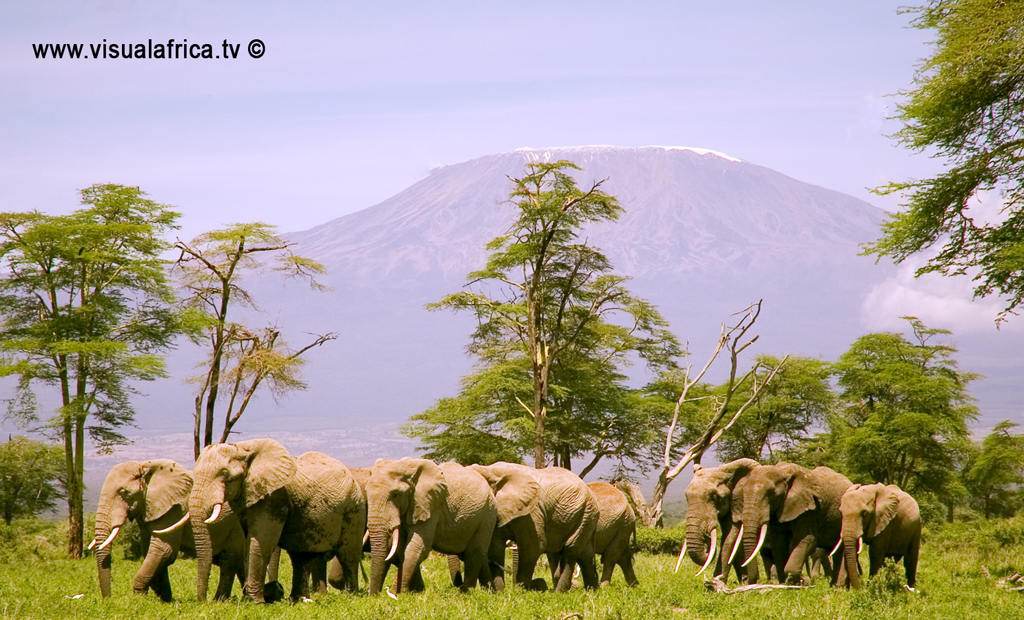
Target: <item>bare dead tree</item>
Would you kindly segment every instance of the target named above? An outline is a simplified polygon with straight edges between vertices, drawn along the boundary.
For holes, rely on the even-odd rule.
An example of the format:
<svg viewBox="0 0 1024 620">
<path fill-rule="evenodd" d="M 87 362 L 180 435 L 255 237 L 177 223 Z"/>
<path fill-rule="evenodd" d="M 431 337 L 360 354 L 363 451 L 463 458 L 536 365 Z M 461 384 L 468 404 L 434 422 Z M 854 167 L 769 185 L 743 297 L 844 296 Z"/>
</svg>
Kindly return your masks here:
<svg viewBox="0 0 1024 620">
<path fill-rule="evenodd" d="M 761 301 L 757 301 L 733 316 L 740 317 L 734 326 L 728 327 L 723 323 L 716 347 L 706 363 L 696 376 L 691 378 L 692 366 L 687 362 L 683 374 L 683 386 L 675 405 L 672 420 L 666 431 L 662 466 L 650 506 L 644 508 L 646 520 L 660 528 L 663 524 L 663 501 L 669 485 L 689 463 L 699 463 L 704 454 L 736 421 L 755 400 L 789 359 L 787 355 L 759 382 L 757 373 L 762 367 L 757 363 L 745 374 L 738 378 L 739 355 L 757 340 L 759 336 L 747 337 L 761 312 Z M 675 440 L 681 406 L 698 399 L 689 397 L 689 391 L 694 385 L 698 384 L 723 351 L 729 352 L 731 366 L 729 378 L 724 395 L 717 397 L 712 416 L 698 439 L 673 463 Z M 746 401 L 726 420 L 726 416 L 734 396 L 748 380 L 752 382 L 751 390 Z"/>
</svg>

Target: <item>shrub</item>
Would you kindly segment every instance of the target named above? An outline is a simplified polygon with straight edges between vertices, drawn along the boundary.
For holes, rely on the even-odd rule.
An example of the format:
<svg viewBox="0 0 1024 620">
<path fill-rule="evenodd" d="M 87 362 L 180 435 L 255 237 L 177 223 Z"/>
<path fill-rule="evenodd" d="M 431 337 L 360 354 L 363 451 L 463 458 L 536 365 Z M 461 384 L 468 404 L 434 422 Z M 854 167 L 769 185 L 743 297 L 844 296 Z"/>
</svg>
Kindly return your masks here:
<svg viewBox="0 0 1024 620">
<path fill-rule="evenodd" d="M 685 540 L 685 526 L 681 526 L 665 529 L 637 526 L 635 551 L 651 554 L 678 554 Z"/>
</svg>

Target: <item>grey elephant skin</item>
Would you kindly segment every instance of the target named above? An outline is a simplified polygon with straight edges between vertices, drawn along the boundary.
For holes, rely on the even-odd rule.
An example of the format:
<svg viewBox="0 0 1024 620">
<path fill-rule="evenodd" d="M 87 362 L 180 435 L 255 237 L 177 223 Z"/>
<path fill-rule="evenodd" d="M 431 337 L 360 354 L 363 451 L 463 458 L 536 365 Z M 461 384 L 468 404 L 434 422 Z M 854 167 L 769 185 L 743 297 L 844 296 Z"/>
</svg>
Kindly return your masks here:
<svg viewBox="0 0 1024 620">
<path fill-rule="evenodd" d="M 610 583 L 615 567 L 620 566 L 627 585 L 633 587 L 639 584 L 633 569 L 633 551 L 632 543 L 636 529 L 636 516 L 626 497 L 618 488 L 606 482 L 594 482 L 587 485 L 595 497 L 598 508 L 599 516 L 594 535 L 594 553 L 601 556 L 602 565 L 601 584 L 606 585 Z"/>
<path fill-rule="evenodd" d="M 417 576 L 421 564 L 432 550 L 456 556 L 465 562 L 465 576 L 461 586 L 463 590 L 475 587 L 482 573 L 486 582 L 491 581 L 487 564 L 487 554 L 498 515 L 495 499 L 488 482 L 475 470 L 453 463 L 438 464 L 428 459 L 403 458 L 397 461 L 377 461 L 366 484 L 368 515 L 367 528 L 371 547 L 370 594 L 378 594 L 382 588 L 388 562 L 394 558 L 399 566 L 395 593 L 420 588 Z"/>
<path fill-rule="evenodd" d="M 687 502 L 685 547 L 688 557 L 699 566 L 704 566 L 710 554 L 717 554 L 713 574 L 727 580 L 730 554 L 739 582 L 756 583 L 759 578 L 758 563 L 754 561 L 742 566 L 752 548 L 746 548 L 740 535 L 743 509 L 744 483 L 749 473 L 760 464 L 751 459 L 738 459 L 716 467 L 694 466 L 694 474 L 685 492 Z M 763 545 L 760 551 L 767 567 L 771 564 L 770 545 Z M 711 533 L 715 533 L 716 549 L 711 549 Z"/>
<path fill-rule="evenodd" d="M 498 525 L 491 543 L 489 564 L 493 575 L 493 587 L 498 590 L 503 589 L 505 548 L 508 541 L 516 542 L 519 562 L 515 572 L 516 582 L 528 588 L 539 589 L 546 587 L 542 580 L 533 580 L 537 560 L 543 552 L 549 556 L 556 591 L 563 592 L 570 590 L 574 569 L 579 563 L 586 588 L 593 589 L 599 587 L 595 564 L 593 539 L 599 517 L 597 503 L 592 492 L 579 477 L 566 469 L 555 467 L 536 469 L 517 464 L 499 462 L 488 466 L 476 465 L 470 466 L 483 475 L 493 489 L 499 513 Z"/>
<path fill-rule="evenodd" d="M 358 589 L 356 578 L 366 520 L 365 500 L 352 474 L 342 463 L 322 453 L 307 453 L 294 459 L 280 443 L 265 438 L 210 446 L 202 452 L 193 472 L 195 482 L 189 500 L 189 510 L 195 534 L 197 551 L 197 592 L 200 600 L 205 600 L 211 559 L 208 521 L 217 522 L 226 503 L 240 519 L 248 540 L 248 572 L 245 589 L 247 595 L 258 603 L 263 603 L 267 565 L 277 546 L 289 552 L 293 566 L 293 600 L 304 594 L 303 585 L 309 582 L 302 577 L 309 561 L 322 560 L 328 552 L 336 554 L 345 566 L 350 590 Z"/>
<path fill-rule="evenodd" d="M 841 500 L 842 526 L 841 536 L 843 559 L 851 587 L 860 588 L 860 580 L 857 562 L 858 539 L 862 538 L 869 551 L 869 574 L 874 575 L 880 570 L 887 556 L 903 560 L 908 587 L 915 587 L 917 565 L 920 548 L 922 528 L 918 503 L 896 485 L 853 485 L 844 494 Z"/>
<path fill-rule="evenodd" d="M 812 470 L 790 463 L 779 463 L 775 465 L 761 465 L 751 470 L 744 482 L 742 519 L 744 548 L 753 549 L 749 562 L 767 540 L 772 550 L 772 556 L 778 575 L 790 583 L 800 582 L 802 569 L 808 557 L 819 547 L 828 552 L 839 542 L 842 519 L 840 504 L 842 495 L 852 484 L 846 477 L 826 467 L 819 467 Z M 834 583 L 842 577 L 841 572 L 828 570 Z"/>
<path fill-rule="evenodd" d="M 147 555 L 133 580 L 133 591 L 144 594 L 150 588 L 163 601 L 173 600 L 168 570 L 181 550 L 194 551 L 193 532 L 187 517 L 187 502 L 193 483 L 191 473 L 178 463 L 163 458 L 145 461 L 125 461 L 114 466 L 105 479 L 98 504 L 95 537 L 91 546 L 97 546 L 96 556 L 100 589 L 103 597 L 110 597 L 111 544 L 129 518 L 139 525 Z M 213 534 L 214 554 L 222 568 L 217 598 L 229 598 L 235 577 L 242 576 L 244 569 L 244 541 L 239 521 L 228 515 Z"/>
</svg>

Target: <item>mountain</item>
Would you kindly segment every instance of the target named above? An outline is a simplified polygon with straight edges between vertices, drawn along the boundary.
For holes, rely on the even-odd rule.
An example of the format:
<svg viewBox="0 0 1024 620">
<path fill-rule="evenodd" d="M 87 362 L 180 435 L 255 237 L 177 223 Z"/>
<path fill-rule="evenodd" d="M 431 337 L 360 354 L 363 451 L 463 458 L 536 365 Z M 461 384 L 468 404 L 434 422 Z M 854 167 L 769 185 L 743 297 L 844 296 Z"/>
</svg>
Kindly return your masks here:
<svg viewBox="0 0 1024 620">
<path fill-rule="evenodd" d="M 835 357 L 862 333 L 859 316 L 863 296 L 890 271 L 859 255 L 859 244 L 875 238 L 884 212 L 856 198 L 795 180 L 772 170 L 712 151 L 678 147 L 590 147 L 517 150 L 438 168 L 416 184 L 377 205 L 289 235 L 300 253 L 325 263 L 329 293 L 314 293 L 264 277 L 257 284 L 262 299 L 276 299 L 281 326 L 291 329 L 290 342 L 301 343 L 299 332 L 339 332 L 339 339 L 315 351 L 306 370 L 309 391 L 291 396 L 285 406 L 292 428 L 317 428 L 359 425 L 368 420 L 400 423 L 458 389 L 458 379 L 472 368 L 463 351 L 473 326 L 472 317 L 424 310 L 424 305 L 462 287 L 467 273 L 484 265 L 486 243 L 509 228 L 514 213 L 507 197 L 528 161 L 569 159 L 582 169 L 575 175 L 581 187 L 603 180 L 602 189 L 618 198 L 625 212 L 618 221 L 593 225 L 582 236 L 605 251 L 618 272 L 632 277 L 631 290 L 656 304 L 698 361 L 708 355 L 723 321 L 752 302 L 764 299 L 758 352 Z M 275 426 L 277 412 L 255 413 L 249 424 Z M 637 382 L 646 379 L 642 369 L 634 369 Z"/>
<path fill-rule="evenodd" d="M 716 273 L 733 268 L 774 267 L 797 258 L 843 263 L 857 252 L 857 244 L 875 238 L 883 212 L 852 197 L 791 179 L 777 172 L 710 151 L 677 147 L 622 148 L 601 146 L 554 149 L 522 149 L 436 169 L 426 178 L 377 206 L 330 221 L 313 229 L 288 235 L 309 255 L 319 257 L 345 283 L 362 285 L 401 284 L 424 278 L 461 281 L 466 273 L 484 264 L 484 244 L 505 230 L 511 221 L 513 207 L 505 202 L 514 184 L 509 178 L 520 177 L 527 161 L 568 159 L 583 168 L 576 176 L 581 188 L 604 179 L 602 189 L 618 198 L 626 213 L 619 221 L 595 225 L 586 232 L 591 242 L 605 250 L 619 272 L 636 277 Z"/>
</svg>

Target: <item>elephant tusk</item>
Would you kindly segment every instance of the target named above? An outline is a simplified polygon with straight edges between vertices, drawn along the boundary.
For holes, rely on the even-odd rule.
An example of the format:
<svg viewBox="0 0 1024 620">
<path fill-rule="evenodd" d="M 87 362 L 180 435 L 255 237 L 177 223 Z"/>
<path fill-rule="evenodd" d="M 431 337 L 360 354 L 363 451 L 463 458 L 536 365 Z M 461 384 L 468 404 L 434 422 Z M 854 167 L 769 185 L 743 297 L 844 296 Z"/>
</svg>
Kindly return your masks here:
<svg viewBox="0 0 1024 620">
<path fill-rule="evenodd" d="M 684 543 L 679 554 L 673 573 L 677 573 L 678 572 L 682 559 L 686 551 L 687 542 L 684 538 Z"/>
<path fill-rule="evenodd" d="M 835 555 L 838 550 L 839 550 L 843 543 L 842 539 L 840 539 L 837 543 L 833 549 L 829 554 L 830 558 Z"/>
<path fill-rule="evenodd" d="M 92 550 L 96 545 L 98 541 L 94 538 L 87 548 L 88 550 Z"/>
<path fill-rule="evenodd" d="M 362 542 L 364 548 L 369 539 L 369 530 L 367 530 L 364 534 Z"/>
<path fill-rule="evenodd" d="M 712 529 L 710 546 L 707 558 L 704 564 L 695 575 L 695 577 L 701 575 L 710 565 L 716 555 L 718 531 L 716 527 L 715 529 Z"/>
<path fill-rule="evenodd" d="M 760 529 L 759 538 L 757 543 L 754 549 L 750 555 L 741 566 L 746 567 L 755 557 L 760 551 L 766 537 L 768 525 L 767 524 L 763 524 Z"/>
<path fill-rule="evenodd" d="M 395 528 L 394 532 L 392 545 L 390 550 L 385 558 L 385 561 L 389 561 L 396 553 L 398 549 L 399 541 L 399 530 Z"/>
<path fill-rule="evenodd" d="M 110 545 L 119 532 L 120 526 L 113 528 L 110 534 L 104 542 L 100 544 L 97 550 L 101 550 L 105 548 Z"/>
<path fill-rule="evenodd" d="M 863 549 L 863 541 L 862 537 L 858 537 L 858 545 L 857 550 L 859 556 Z"/>
<path fill-rule="evenodd" d="M 222 508 L 222 504 L 218 502 L 214 507 L 212 514 L 204 522 L 208 524 L 212 523 L 217 520 L 220 514 Z"/>
<path fill-rule="evenodd" d="M 738 550 L 741 544 L 743 535 L 743 525 L 742 522 L 739 531 L 728 559 L 727 564 L 731 565 Z"/>
<path fill-rule="evenodd" d="M 158 534 L 162 534 L 170 532 L 176 530 L 189 521 L 190 517 L 190 513 L 186 512 L 186 513 L 179 521 L 172 525 L 166 528 L 155 530 L 153 530 L 153 533 Z"/>
</svg>

